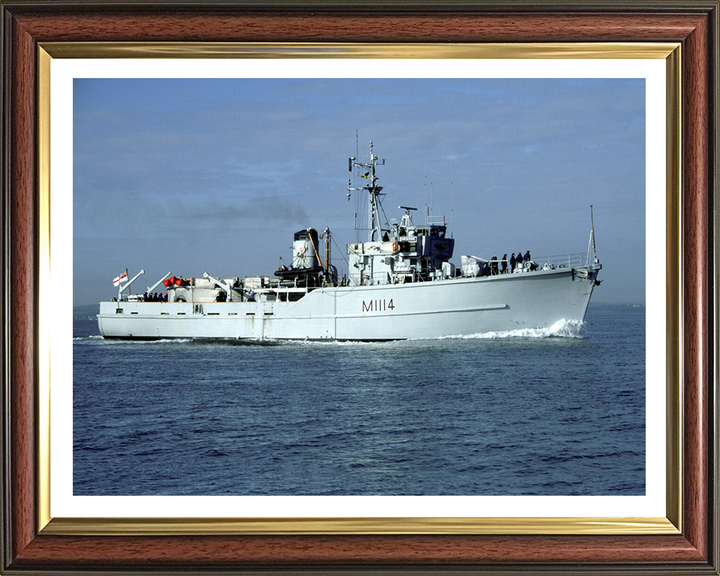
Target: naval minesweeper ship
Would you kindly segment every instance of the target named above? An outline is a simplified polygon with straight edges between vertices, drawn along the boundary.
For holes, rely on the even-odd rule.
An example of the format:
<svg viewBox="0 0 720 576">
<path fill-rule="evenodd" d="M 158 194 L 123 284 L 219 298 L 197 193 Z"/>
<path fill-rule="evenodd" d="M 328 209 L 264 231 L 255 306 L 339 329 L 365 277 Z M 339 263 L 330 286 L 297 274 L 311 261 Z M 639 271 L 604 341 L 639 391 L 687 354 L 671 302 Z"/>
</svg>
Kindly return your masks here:
<svg viewBox="0 0 720 576">
<path fill-rule="evenodd" d="M 353 192 L 368 194 L 368 240 L 347 245 L 349 273 L 341 279 L 331 261 L 331 232 L 308 228 L 294 233 L 292 265 L 280 267 L 273 276 L 217 277 L 204 273 L 202 278 L 176 277 L 168 273 L 143 294 L 129 295 L 129 287 L 144 271 L 128 280 L 127 270 L 115 279 L 118 297 L 100 303 L 98 322 L 102 337 L 137 340 L 182 338 L 375 341 L 473 335 L 491 332 L 549 328 L 561 321 L 583 322 L 601 265 L 596 257 L 593 221 L 587 252 L 555 259 L 531 259 L 527 253 L 514 260 L 462 256 L 459 268 L 452 263 L 454 239 L 448 236 L 445 220 L 434 222 L 426 215 L 424 224 L 413 223 L 414 207 L 399 206 L 404 212 L 399 222 L 393 218 L 388 224 L 381 202 L 383 187 L 378 184 L 377 167 L 383 164 L 374 153 L 372 141 L 368 158 L 349 158 L 349 167 L 365 185 L 353 187 L 348 181 L 348 200 Z M 160 293 L 152 292 L 162 284 Z"/>
</svg>

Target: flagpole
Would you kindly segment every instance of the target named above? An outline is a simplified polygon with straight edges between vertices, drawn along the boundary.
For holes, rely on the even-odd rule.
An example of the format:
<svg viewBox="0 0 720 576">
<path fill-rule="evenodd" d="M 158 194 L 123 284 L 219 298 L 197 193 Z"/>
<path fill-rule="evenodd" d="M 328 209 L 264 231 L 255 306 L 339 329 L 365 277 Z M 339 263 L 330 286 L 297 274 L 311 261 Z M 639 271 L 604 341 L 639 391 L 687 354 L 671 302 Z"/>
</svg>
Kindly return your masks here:
<svg viewBox="0 0 720 576">
<path fill-rule="evenodd" d="M 453 184 L 453 161 L 451 158 L 451 203 L 450 201 L 451 207 L 451 219 L 450 217 L 451 223 L 451 238 L 453 238 Z"/>
<path fill-rule="evenodd" d="M 593 205 L 591 205 L 591 228 L 592 244 L 594 260 L 596 262 L 597 260 L 595 246 L 594 226 L 593 209 Z"/>
</svg>

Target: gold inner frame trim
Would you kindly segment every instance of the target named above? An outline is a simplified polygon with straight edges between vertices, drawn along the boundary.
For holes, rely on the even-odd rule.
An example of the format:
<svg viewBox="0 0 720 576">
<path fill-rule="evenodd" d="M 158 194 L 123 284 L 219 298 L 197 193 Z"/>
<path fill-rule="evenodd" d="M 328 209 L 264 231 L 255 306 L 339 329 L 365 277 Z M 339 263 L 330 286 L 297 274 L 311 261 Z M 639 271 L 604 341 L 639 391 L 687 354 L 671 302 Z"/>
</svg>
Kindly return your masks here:
<svg viewBox="0 0 720 576">
<path fill-rule="evenodd" d="M 635 43 L 631 42 L 597 43 L 516 43 L 494 44 L 426 44 L 288 43 L 220 43 L 148 42 L 47 42 L 39 44 L 51 57 L 58 58 L 292 58 L 356 58 L 435 59 L 442 58 L 465 59 L 648 59 L 666 58 L 680 45 L 676 43 Z"/>
<path fill-rule="evenodd" d="M 682 49 L 680 45 L 666 59 L 666 239 L 667 243 L 666 266 L 666 464 L 666 516 L 682 531 L 682 512 L 681 497 L 683 486 L 682 477 L 683 389 L 681 376 L 682 372 L 683 323 L 681 282 L 683 266 L 682 235 L 682 156 L 680 143 L 682 134 L 681 93 L 681 59 Z M 672 275 L 673 270 L 680 271 Z"/>
<path fill-rule="evenodd" d="M 580 535 L 679 534 L 681 530 L 682 452 L 682 388 L 680 379 L 682 331 L 680 279 L 682 275 L 681 226 L 681 63 L 679 43 L 405 44 L 249 43 L 193 43 L 62 42 L 38 44 L 38 122 L 39 294 L 39 375 L 37 408 L 38 414 L 38 529 L 43 534 L 91 535 L 286 534 L 576 534 Z M 666 236 L 667 243 L 666 424 L 666 517 L 648 517 L 592 518 L 588 517 L 458 518 L 129 518 L 52 518 L 50 504 L 50 433 L 51 371 L 50 326 L 45 313 L 50 302 L 50 100 L 51 62 L 53 58 L 271 58 L 502 59 L 664 59 L 666 63 L 666 150 L 667 201 Z"/>
<path fill-rule="evenodd" d="M 43 526 L 50 521 L 50 387 L 51 368 L 50 347 L 50 323 L 47 315 L 52 305 L 50 285 L 50 225 L 50 79 L 51 57 L 43 50 L 39 50 L 37 63 L 38 81 L 38 139 L 37 143 L 38 181 L 38 227 L 39 262 L 38 273 L 39 290 L 38 307 L 38 377 L 37 411 L 38 423 L 38 496 L 39 526 Z"/>
<path fill-rule="evenodd" d="M 580 535 L 661 534 L 678 534 L 677 529 L 665 518 L 547 518 L 432 518 L 256 518 L 242 519 L 188 518 L 149 519 L 139 518 L 109 518 L 54 519 L 42 530 L 43 534 L 85 535 L 125 535 L 132 534 L 155 535 L 179 535 L 202 534 L 236 535 L 249 534 L 261 535 L 296 534 L 320 535 L 341 534 L 380 534 L 391 535 L 435 534 L 442 535 L 477 534 L 524 534 L 547 535 L 574 534 Z"/>
</svg>

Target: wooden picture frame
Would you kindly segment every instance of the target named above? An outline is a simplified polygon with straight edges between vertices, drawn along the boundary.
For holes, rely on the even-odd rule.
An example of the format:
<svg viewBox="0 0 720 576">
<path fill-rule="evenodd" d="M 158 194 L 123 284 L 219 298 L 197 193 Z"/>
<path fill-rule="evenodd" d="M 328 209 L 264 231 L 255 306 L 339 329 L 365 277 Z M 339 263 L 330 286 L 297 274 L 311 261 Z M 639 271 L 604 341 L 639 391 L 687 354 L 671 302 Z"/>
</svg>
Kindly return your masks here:
<svg viewBox="0 0 720 576">
<path fill-rule="evenodd" d="M 459 572 L 480 573 L 719 573 L 718 507 L 717 292 L 716 267 L 718 2 L 641 2 L 532 4 L 459 2 L 433 6 L 422 3 L 387 4 L 379 2 L 306 4 L 264 3 L 63 2 L 29 1 L 2 1 L 2 170 L 3 226 L 2 244 L 3 344 L 3 486 L 2 571 L 7 573 L 68 572 L 108 573 L 117 571 L 287 573 Z M 85 43 L 138 43 L 214 43 L 222 56 L 222 43 L 398 43 L 404 45 L 435 43 L 677 43 L 681 81 L 678 149 L 669 152 L 682 158 L 681 171 L 669 173 L 681 191 L 680 202 L 668 216 L 668 234 L 678 237 L 682 275 L 669 291 L 669 318 L 677 338 L 669 372 L 677 374 L 678 402 L 669 401 L 679 415 L 676 446 L 671 443 L 669 458 L 678 460 L 678 476 L 672 481 L 669 519 L 676 529 L 651 533 L 629 529 L 592 535 L 564 530 L 529 533 L 505 524 L 480 534 L 465 532 L 461 526 L 424 531 L 396 529 L 392 534 L 369 531 L 346 532 L 320 528 L 282 534 L 259 530 L 240 534 L 218 522 L 200 531 L 192 522 L 168 531 L 161 523 L 143 531 L 141 523 L 118 524 L 102 530 L 75 525 L 72 530 L 47 524 L 45 494 L 40 473 L 46 422 L 41 418 L 39 384 L 45 350 L 40 344 L 38 278 L 45 266 L 40 230 L 47 157 L 40 144 L 43 138 L 41 86 L 44 44 L 61 45 L 68 57 Z"/>
</svg>

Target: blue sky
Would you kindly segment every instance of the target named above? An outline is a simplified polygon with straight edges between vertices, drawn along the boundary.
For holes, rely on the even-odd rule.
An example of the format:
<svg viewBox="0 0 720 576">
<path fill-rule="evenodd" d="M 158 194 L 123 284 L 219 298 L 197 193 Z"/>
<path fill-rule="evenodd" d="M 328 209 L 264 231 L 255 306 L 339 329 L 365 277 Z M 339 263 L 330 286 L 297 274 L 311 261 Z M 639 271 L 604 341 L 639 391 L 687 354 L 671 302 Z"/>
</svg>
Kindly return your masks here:
<svg viewBox="0 0 720 576">
<path fill-rule="evenodd" d="M 594 205 L 597 252 L 604 267 L 594 302 L 645 302 L 645 81 L 636 79 L 75 79 L 73 93 L 73 209 L 74 305 L 94 304 L 117 294 L 111 280 L 127 267 L 131 276 L 145 268 L 146 274 L 133 285 L 141 292 L 169 271 L 178 276 L 217 276 L 273 275 L 282 258 L 288 263 L 293 232 L 311 226 L 321 230 L 328 225 L 341 249 L 333 245 L 333 262 L 345 272 L 344 245 L 367 237 L 353 228 L 356 198 L 347 202 L 348 156 L 356 156 L 356 132 L 361 159 L 367 152 L 370 139 L 386 165 L 378 169 L 387 218 L 400 218 L 399 204 L 424 208 L 426 195 L 434 217 L 446 216 L 456 240 L 455 263 L 463 253 L 489 258 L 528 249 L 536 256 L 586 252 L 590 225 L 590 204 Z"/>
</svg>

